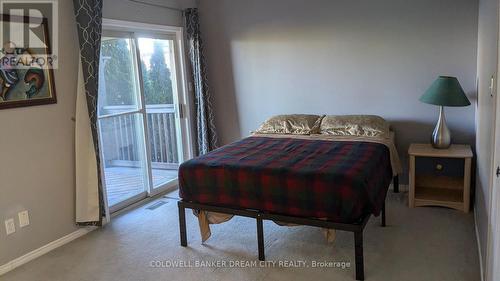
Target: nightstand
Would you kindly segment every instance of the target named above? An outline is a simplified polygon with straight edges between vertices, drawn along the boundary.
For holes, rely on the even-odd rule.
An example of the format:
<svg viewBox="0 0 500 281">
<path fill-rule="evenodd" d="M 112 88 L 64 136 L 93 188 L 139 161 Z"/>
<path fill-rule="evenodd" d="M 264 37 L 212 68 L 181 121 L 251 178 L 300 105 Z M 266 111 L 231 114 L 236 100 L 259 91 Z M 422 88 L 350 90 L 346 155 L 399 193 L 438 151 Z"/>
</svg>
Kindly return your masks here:
<svg viewBox="0 0 500 281">
<path fill-rule="evenodd" d="M 435 149 L 429 144 L 411 144 L 408 152 L 410 160 L 409 176 L 409 206 L 412 208 L 416 206 L 440 206 L 447 207 L 463 211 L 469 213 L 470 197 L 470 188 L 471 162 L 473 155 L 470 145 L 452 145 L 447 149 Z"/>
</svg>

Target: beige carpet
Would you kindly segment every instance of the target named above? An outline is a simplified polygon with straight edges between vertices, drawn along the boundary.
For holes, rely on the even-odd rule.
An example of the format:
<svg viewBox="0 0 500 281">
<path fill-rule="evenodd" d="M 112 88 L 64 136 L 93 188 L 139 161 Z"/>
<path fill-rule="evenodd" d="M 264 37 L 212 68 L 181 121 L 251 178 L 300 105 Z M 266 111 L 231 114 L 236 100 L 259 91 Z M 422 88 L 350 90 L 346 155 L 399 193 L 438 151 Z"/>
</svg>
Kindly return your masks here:
<svg viewBox="0 0 500 281">
<path fill-rule="evenodd" d="M 236 218 L 227 223 L 212 227 L 212 237 L 202 246 L 196 221 L 191 213 L 187 214 L 188 234 L 188 248 L 179 246 L 177 205 L 174 199 L 162 198 L 156 201 L 120 216 L 103 229 L 95 231 L 79 239 L 0 277 L 4 281 L 59 280 L 91 281 L 98 280 L 276 280 L 354 280 L 354 255 L 353 234 L 339 231 L 336 242 L 331 245 L 327 244 L 320 229 L 309 227 L 280 227 L 269 221 L 264 224 L 266 257 L 268 261 L 305 261 L 309 267 L 289 268 L 284 267 L 252 268 L 232 268 L 236 261 L 257 261 L 256 225 L 253 219 Z M 365 270 L 366 280 L 428 281 L 432 280 L 443 281 L 480 280 L 477 249 L 474 230 L 473 215 L 443 208 L 422 208 L 410 209 L 406 207 L 406 193 L 396 194 L 390 193 L 387 206 L 387 228 L 380 227 L 380 218 L 372 218 L 365 230 Z M 153 261 L 166 265 L 179 261 L 193 264 L 202 261 L 225 261 L 228 267 L 176 268 L 155 268 L 150 266 Z M 318 261 L 351 262 L 351 268 L 311 268 L 312 262 Z M 153 210 L 146 209 L 157 201 L 165 201 L 165 204 Z M 174 192 L 170 197 L 177 196 Z"/>
</svg>

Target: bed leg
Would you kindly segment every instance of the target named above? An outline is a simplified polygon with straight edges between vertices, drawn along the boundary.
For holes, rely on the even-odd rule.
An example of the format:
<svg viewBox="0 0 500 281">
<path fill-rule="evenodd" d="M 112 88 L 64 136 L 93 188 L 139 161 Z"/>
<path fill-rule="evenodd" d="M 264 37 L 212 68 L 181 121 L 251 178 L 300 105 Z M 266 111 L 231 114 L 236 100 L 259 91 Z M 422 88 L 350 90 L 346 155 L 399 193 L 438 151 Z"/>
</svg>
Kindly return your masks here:
<svg viewBox="0 0 500 281">
<path fill-rule="evenodd" d="M 395 175 L 397 176 L 394 176 L 393 181 L 393 185 L 394 193 L 399 193 L 399 175 Z"/>
<path fill-rule="evenodd" d="M 381 226 L 384 227 L 386 226 L 386 202 L 384 201 L 382 206 L 381 217 Z"/>
<path fill-rule="evenodd" d="M 363 247 L 363 230 L 358 231 L 354 232 L 355 242 L 355 264 L 356 276 L 356 280 L 364 280 L 364 268 Z"/>
<path fill-rule="evenodd" d="M 261 261 L 265 261 L 264 242 L 263 223 L 263 221 L 260 217 L 256 218 L 257 224 L 257 234 L 258 246 L 258 250 L 259 260 Z"/>
<path fill-rule="evenodd" d="M 187 245 L 187 237 L 186 226 L 185 209 L 183 205 L 182 207 L 182 202 L 178 202 L 179 216 L 179 222 L 180 234 L 180 238 L 181 246 L 186 247 Z"/>
</svg>

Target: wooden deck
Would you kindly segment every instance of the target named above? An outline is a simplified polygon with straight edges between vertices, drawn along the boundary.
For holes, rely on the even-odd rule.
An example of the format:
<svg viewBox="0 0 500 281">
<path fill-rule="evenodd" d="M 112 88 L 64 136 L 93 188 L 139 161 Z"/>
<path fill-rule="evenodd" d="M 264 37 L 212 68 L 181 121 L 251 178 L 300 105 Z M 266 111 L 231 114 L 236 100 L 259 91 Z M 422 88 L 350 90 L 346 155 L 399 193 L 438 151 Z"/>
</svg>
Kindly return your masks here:
<svg viewBox="0 0 500 281">
<path fill-rule="evenodd" d="M 106 187 L 108 199 L 108 205 L 112 206 L 126 199 L 143 192 L 145 190 L 144 181 L 144 176 L 142 171 L 140 168 L 126 167 L 109 167 L 105 169 L 105 173 Z M 157 186 L 177 178 L 178 170 L 153 169 L 153 185 Z"/>
</svg>

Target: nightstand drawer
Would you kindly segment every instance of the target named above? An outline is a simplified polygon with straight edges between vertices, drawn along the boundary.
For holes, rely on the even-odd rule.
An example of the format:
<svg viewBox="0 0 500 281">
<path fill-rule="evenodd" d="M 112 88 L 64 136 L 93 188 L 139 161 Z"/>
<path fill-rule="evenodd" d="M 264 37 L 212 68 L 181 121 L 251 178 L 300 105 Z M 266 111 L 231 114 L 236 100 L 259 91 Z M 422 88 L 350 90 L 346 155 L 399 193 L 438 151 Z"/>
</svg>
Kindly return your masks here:
<svg viewBox="0 0 500 281">
<path fill-rule="evenodd" d="M 463 158 L 449 158 L 427 157 L 423 157 L 417 156 L 415 160 L 415 170 L 416 174 L 423 174 L 431 176 L 435 176 L 462 177 L 464 176 L 464 166 L 465 162 Z"/>
</svg>

